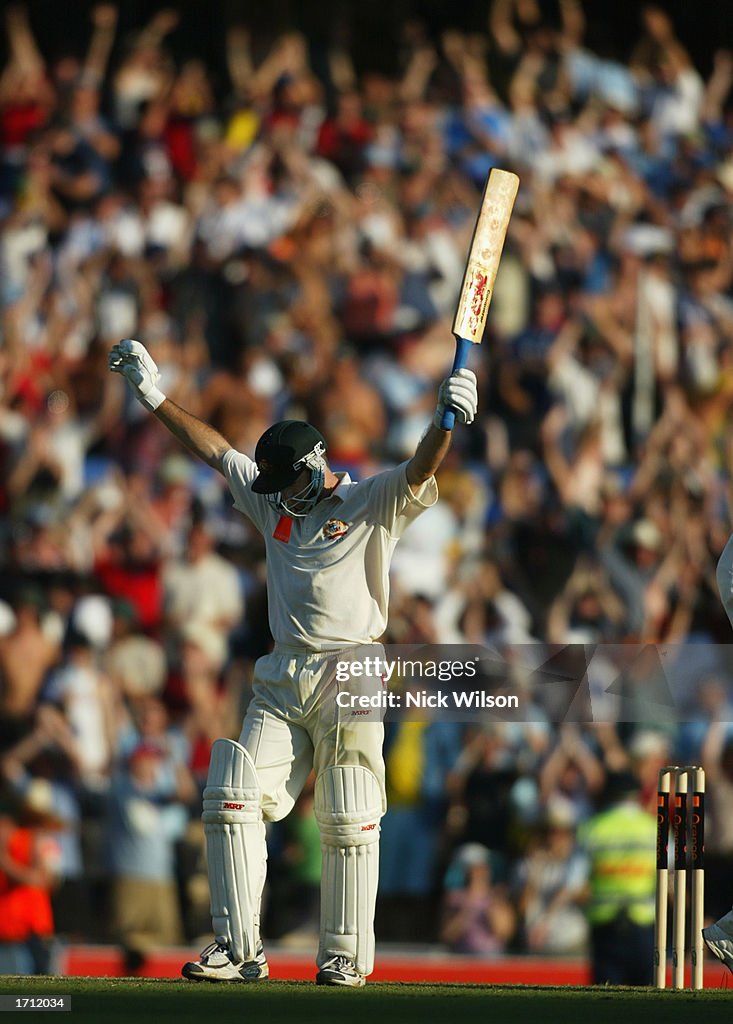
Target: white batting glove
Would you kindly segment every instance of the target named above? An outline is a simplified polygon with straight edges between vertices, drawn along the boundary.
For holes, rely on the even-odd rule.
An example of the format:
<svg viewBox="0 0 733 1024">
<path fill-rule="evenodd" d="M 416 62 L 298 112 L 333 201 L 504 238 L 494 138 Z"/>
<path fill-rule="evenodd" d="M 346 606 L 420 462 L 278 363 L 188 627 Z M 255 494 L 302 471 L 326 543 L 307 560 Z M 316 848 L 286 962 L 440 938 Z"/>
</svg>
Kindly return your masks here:
<svg viewBox="0 0 733 1024">
<path fill-rule="evenodd" d="M 109 359 L 109 369 L 124 376 L 130 385 L 137 400 L 151 411 L 155 411 L 167 397 L 156 387 L 161 375 L 155 362 L 145 348 L 138 340 L 124 339 L 111 348 Z"/>
<path fill-rule="evenodd" d="M 464 368 L 456 371 L 441 383 L 438 393 L 438 403 L 433 420 L 433 424 L 440 429 L 445 410 L 449 408 L 455 411 L 456 421 L 463 424 L 471 424 L 475 418 L 478 407 L 478 398 L 476 377 L 473 371 Z"/>
</svg>

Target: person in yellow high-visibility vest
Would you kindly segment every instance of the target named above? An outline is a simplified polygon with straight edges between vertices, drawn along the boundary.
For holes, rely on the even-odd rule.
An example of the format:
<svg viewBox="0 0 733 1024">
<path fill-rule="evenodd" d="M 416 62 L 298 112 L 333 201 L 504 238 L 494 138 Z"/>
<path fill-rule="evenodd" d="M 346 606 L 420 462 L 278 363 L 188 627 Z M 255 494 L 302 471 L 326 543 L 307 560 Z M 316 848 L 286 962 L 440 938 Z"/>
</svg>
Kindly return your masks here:
<svg viewBox="0 0 733 1024">
<path fill-rule="evenodd" d="M 630 772 L 609 775 L 606 792 L 607 806 L 584 824 L 579 832 L 579 840 L 588 857 L 588 901 L 587 912 L 590 928 L 593 983 L 644 985 L 652 983 L 653 939 L 655 907 L 656 819 L 639 804 L 641 781 Z"/>
</svg>

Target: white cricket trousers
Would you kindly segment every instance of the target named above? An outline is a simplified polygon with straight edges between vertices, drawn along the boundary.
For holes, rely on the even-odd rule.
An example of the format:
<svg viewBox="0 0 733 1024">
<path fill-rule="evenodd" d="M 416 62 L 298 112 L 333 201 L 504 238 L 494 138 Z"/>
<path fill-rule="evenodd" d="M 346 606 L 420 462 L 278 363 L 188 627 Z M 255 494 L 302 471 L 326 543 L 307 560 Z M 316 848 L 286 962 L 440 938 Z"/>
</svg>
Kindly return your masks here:
<svg viewBox="0 0 733 1024">
<path fill-rule="evenodd" d="M 351 765 L 364 767 L 373 773 L 381 790 L 382 814 L 386 808 L 384 763 L 383 758 L 383 725 L 379 722 L 344 716 L 341 722 L 335 694 L 346 687 L 335 680 L 336 661 L 348 661 L 364 655 L 365 648 L 352 648 L 324 654 L 277 647 L 274 652 L 256 661 L 253 695 L 245 716 L 239 741 L 253 759 L 261 792 L 263 816 L 266 821 L 279 821 L 291 811 L 311 770 L 318 776 L 329 767 Z M 367 649 L 373 654 L 382 650 L 376 644 Z"/>
</svg>

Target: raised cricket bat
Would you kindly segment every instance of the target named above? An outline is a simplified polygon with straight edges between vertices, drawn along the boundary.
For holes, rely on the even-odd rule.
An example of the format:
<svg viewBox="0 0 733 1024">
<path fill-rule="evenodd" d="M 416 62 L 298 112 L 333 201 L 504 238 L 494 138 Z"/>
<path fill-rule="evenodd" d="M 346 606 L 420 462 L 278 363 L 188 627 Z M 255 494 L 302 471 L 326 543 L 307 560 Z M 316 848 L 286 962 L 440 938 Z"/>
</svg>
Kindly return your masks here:
<svg viewBox="0 0 733 1024">
<path fill-rule="evenodd" d="M 501 255 L 519 185 L 519 177 L 514 173 L 495 168 L 490 173 L 485 186 L 480 209 L 473 235 L 462 286 L 452 329 L 456 339 L 456 353 L 452 372 L 466 366 L 472 344 L 481 344 Z M 455 412 L 446 408 L 441 424 L 442 429 L 451 431 L 455 422 Z"/>
</svg>

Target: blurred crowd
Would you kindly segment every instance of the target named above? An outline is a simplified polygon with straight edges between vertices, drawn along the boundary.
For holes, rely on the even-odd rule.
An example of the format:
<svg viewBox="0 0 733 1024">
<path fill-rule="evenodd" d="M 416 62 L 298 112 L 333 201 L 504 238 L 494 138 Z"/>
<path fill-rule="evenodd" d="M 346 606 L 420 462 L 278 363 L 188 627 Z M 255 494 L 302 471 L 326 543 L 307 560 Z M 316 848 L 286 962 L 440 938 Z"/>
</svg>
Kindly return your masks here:
<svg viewBox="0 0 733 1024">
<path fill-rule="evenodd" d="M 705 762 L 724 797 L 733 784 L 730 628 L 715 586 L 715 564 L 730 532 L 733 444 L 732 53 L 720 50 L 704 79 L 662 7 L 640 7 L 637 46 L 620 57 L 589 48 L 581 0 L 561 0 L 550 22 L 534 0 L 492 0 L 482 32 L 434 34 L 417 19 L 405 23 L 392 74 L 354 66 L 345 39 L 336 38 L 315 72 L 306 37 L 293 31 L 265 40 L 239 24 L 221 24 L 226 67 L 176 55 L 179 12 L 167 8 L 119 39 L 115 4 L 93 7 L 86 53 L 49 62 L 36 44 L 30 9 L 6 7 L 8 57 L 0 81 L 0 906 L 20 887 L 31 919 L 0 931 L 0 970 L 25 962 L 27 936 L 66 936 L 120 941 L 133 971 L 156 944 L 192 941 L 210 928 L 199 804 L 213 739 L 237 735 L 255 659 L 269 649 L 262 543 L 212 470 L 192 461 L 106 370 L 108 350 L 120 337 L 139 337 L 160 365 L 164 392 L 250 454 L 266 426 L 284 417 L 309 419 L 326 435 L 331 465 L 360 478 L 409 457 L 429 421 L 452 354 L 450 325 L 483 184 L 493 165 L 517 171 L 521 184 L 483 345 L 472 357 L 482 399 L 478 422 L 456 434 L 440 478 L 441 501 L 411 528 L 395 554 L 388 642 L 535 646 L 550 651 L 568 644 L 683 644 L 690 649 L 682 716 L 633 716 L 630 722 L 566 722 L 539 706 L 531 722 L 399 723 L 387 729 L 390 810 L 384 820 L 379 936 L 434 940 L 460 951 L 583 952 L 589 865 L 577 833 L 598 809 L 610 772 L 635 772 L 645 807 L 653 809 L 657 768 L 671 758 Z M 290 820 L 274 829 L 265 932 L 294 940 L 314 927 L 319 873 L 317 832 L 307 791 Z M 721 884 L 710 895 L 729 908 L 733 834 L 713 803 L 707 843 Z"/>
</svg>

